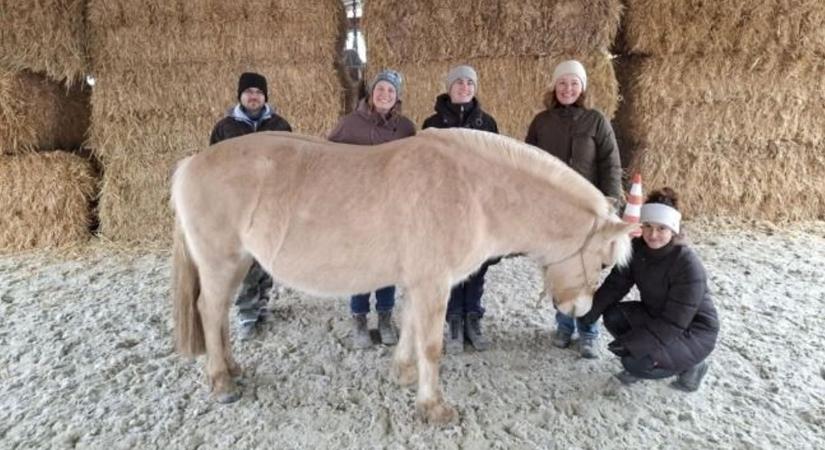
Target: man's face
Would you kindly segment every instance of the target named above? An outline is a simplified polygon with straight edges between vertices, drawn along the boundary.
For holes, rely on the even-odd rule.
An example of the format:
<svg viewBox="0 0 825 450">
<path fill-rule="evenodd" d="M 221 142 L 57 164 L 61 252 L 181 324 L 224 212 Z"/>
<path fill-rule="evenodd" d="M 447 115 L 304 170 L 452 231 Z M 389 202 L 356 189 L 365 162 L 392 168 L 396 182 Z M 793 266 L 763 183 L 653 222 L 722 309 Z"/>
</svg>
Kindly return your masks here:
<svg viewBox="0 0 825 450">
<path fill-rule="evenodd" d="M 452 84 L 448 93 L 452 103 L 459 104 L 469 103 L 474 98 L 476 87 L 475 83 L 472 79 L 464 78 L 459 78 Z"/>
<path fill-rule="evenodd" d="M 254 113 L 260 110 L 263 106 L 265 102 L 265 97 L 263 91 L 254 87 L 250 87 L 243 91 L 240 98 L 241 105 L 249 112 Z"/>
</svg>

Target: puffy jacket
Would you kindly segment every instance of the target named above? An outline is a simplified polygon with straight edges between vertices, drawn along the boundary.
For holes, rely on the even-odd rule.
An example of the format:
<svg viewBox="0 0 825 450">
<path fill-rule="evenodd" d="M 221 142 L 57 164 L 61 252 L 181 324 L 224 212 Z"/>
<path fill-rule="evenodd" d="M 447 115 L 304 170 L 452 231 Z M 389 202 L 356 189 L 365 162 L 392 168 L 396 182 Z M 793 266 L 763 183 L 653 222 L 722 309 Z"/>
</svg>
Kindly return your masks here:
<svg viewBox="0 0 825 450">
<path fill-rule="evenodd" d="M 356 110 L 341 118 L 336 126 L 328 136 L 329 141 L 361 145 L 375 145 L 415 135 L 415 125 L 408 119 L 397 112 L 400 102 L 386 115 L 371 110 L 366 101 L 362 98 Z"/>
<path fill-rule="evenodd" d="M 655 250 L 648 248 L 641 237 L 633 241 L 634 254 L 630 264 L 624 268 L 614 268 L 594 295 L 592 310 L 580 319 L 586 323 L 595 321 L 607 308 L 623 299 L 633 285 L 637 285 L 641 298 L 640 302 L 622 303 L 623 307 L 639 305 L 622 309 L 631 326 L 631 330 L 618 338 L 619 342 L 637 358 L 649 356 L 662 368 L 680 371 L 685 370 L 705 359 L 715 347 L 720 327 L 717 312 L 710 298 L 703 265 L 694 252 L 688 246 L 671 243 L 660 249 Z"/>
<path fill-rule="evenodd" d="M 483 111 L 479 102 L 475 97 L 471 102 L 465 105 L 455 104 L 452 103 L 448 94 L 441 94 L 436 99 L 434 109 L 436 113 L 425 120 L 422 127 L 424 129 L 432 127 L 437 128 L 469 128 L 498 133 L 497 124 L 493 117 Z"/>
<path fill-rule="evenodd" d="M 526 139 L 527 143 L 538 147 L 563 161 L 587 179 L 605 195 L 616 199 L 622 202 L 624 198 L 621 179 L 622 173 L 619 150 L 613 130 L 609 122 L 599 110 L 582 108 L 577 106 L 561 106 L 538 113 L 529 126 Z"/>
</svg>

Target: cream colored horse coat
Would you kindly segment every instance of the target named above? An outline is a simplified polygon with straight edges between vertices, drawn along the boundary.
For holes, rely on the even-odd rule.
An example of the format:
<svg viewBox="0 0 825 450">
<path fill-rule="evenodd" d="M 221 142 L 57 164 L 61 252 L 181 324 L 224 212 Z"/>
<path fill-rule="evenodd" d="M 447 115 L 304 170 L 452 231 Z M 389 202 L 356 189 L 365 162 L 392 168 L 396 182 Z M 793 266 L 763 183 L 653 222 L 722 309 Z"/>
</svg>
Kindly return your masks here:
<svg viewBox="0 0 825 450">
<path fill-rule="evenodd" d="M 408 296 L 394 362 L 400 382 L 409 383 L 419 376 L 418 407 L 427 419 L 448 422 L 456 412 L 443 401 L 438 381 L 444 315 L 450 287 L 468 276 L 490 257 L 520 252 L 534 258 L 543 268 L 546 284 L 559 308 L 570 314 L 582 315 L 588 310 L 601 265 L 626 262 L 629 255 L 628 227 L 611 214 L 609 203 L 590 183 L 557 160 L 526 144 L 490 133 L 456 129 L 430 130 L 409 138 L 371 147 L 331 143 L 320 139 L 279 132 L 256 133 L 220 143 L 180 163 L 173 180 L 172 201 L 176 214 L 176 246 L 173 264 L 173 290 L 178 348 L 185 354 L 208 353 L 207 371 L 219 401 L 232 401 L 238 397 L 231 377 L 241 373 L 230 352 L 228 316 L 231 298 L 254 257 L 280 283 L 317 295 L 349 295 L 391 285 L 405 286 Z"/>
</svg>

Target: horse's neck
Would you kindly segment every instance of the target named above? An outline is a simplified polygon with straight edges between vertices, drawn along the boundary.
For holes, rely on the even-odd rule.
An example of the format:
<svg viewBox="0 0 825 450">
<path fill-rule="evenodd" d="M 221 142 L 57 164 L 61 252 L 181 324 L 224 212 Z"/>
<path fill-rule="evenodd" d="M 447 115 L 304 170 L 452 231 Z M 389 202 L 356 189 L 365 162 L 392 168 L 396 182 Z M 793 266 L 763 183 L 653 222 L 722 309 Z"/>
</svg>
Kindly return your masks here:
<svg viewBox="0 0 825 450">
<path fill-rule="evenodd" d="M 484 188 L 490 191 L 483 194 L 492 201 L 485 207 L 491 233 L 501 245 L 508 248 L 498 250 L 502 252 L 533 254 L 537 252 L 545 253 L 549 242 L 553 242 L 553 247 L 560 253 L 565 253 L 578 244 L 591 228 L 595 215 L 584 205 L 579 205 L 561 189 L 552 186 L 544 180 L 516 171 L 507 178 L 493 184 L 486 184 Z M 502 185 L 512 187 L 508 189 L 501 189 Z"/>
</svg>

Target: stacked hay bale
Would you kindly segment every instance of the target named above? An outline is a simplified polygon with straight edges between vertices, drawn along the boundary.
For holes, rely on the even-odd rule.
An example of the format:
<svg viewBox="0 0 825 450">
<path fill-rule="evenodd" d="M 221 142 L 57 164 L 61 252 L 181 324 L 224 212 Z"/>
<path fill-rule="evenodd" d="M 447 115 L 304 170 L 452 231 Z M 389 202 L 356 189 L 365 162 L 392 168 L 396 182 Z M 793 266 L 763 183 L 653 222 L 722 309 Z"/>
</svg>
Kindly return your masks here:
<svg viewBox="0 0 825 450">
<path fill-rule="evenodd" d="M 25 250 L 30 248 L 61 246 L 85 242 L 90 237 L 89 228 L 92 219 L 89 201 L 96 189 L 95 171 L 87 159 L 67 152 L 55 151 L 54 152 L 0 155 L 0 221 L 3 225 L 0 229 L 0 250 L 5 251 Z"/>
<path fill-rule="evenodd" d="M 825 124 L 822 120 L 825 98 L 825 3 L 815 0 L 740 2 L 736 1 L 629 0 L 620 41 L 624 55 L 618 69 L 624 102 L 617 116 L 617 129 L 625 148 L 633 152 L 630 165 L 643 173 L 648 188 L 670 185 L 682 193 L 686 214 L 780 221 L 825 218 L 825 151 Z"/>
<path fill-rule="evenodd" d="M 55 150 L 77 151 L 82 147 L 89 120 L 89 93 L 82 82 L 86 69 L 84 45 L 84 0 L 45 0 L 32 3 L 2 0 L 0 4 L 0 130 L 0 224 L 0 252 L 82 243 L 90 237 L 89 226 L 92 216 L 92 203 L 95 192 L 95 170 L 90 159 Z"/>
<path fill-rule="evenodd" d="M 619 0 L 527 0 L 515 2 L 504 0 L 482 0 L 470 2 L 458 0 L 418 0 L 403 2 L 384 0 L 369 0 L 365 5 L 364 19 L 368 49 L 368 66 L 372 75 L 382 68 L 390 67 L 402 72 L 405 78 L 404 111 L 415 123 L 420 124 L 432 113 L 436 96 L 445 91 L 444 78 L 450 67 L 457 64 L 472 64 L 479 73 L 478 96 L 484 108 L 497 119 L 501 133 L 523 140 L 532 117 L 544 108 L 541 103 L 544 92 L 549 88 L 553 69 L 558 62 L 572 58 L 582 60 L 588 71 L 588 93 L 590 104 L 612 117 L 618 105 L 617 84 L 608 50 L 617 32 L 622 6 Z"/>
<path fill-rule="evenodd" d="M 256 71 L 266 76 L 269 83 L 269 101 L 291 124 L 296 132 L 320 135 L 332 128 L 342 108 L 342 90 L 335 64 L 345 19 L 342 3 L 338 0 L 278 0 L 171 2 L 164 0 L 89 0 L 88 15 L 92 68 L 97 81 L 92 98 L 92 125 L 91 140 L 104 167 L 104 177 L 100 202 L 101 233 L 109 239 L 127 241 L 167 241 L 171 231 L 171 212 L 168 205 L 170 174 L 176 161 L 206 147 L 212 127 L 236 101 L 237 77 L 244 71 Z"/>
</svg>

